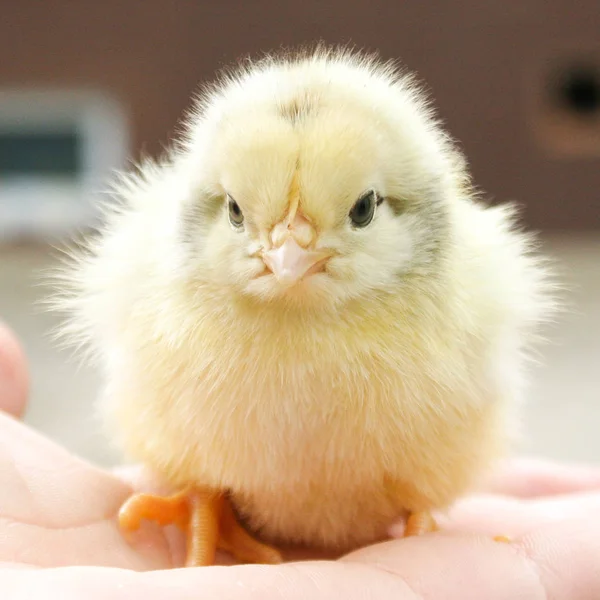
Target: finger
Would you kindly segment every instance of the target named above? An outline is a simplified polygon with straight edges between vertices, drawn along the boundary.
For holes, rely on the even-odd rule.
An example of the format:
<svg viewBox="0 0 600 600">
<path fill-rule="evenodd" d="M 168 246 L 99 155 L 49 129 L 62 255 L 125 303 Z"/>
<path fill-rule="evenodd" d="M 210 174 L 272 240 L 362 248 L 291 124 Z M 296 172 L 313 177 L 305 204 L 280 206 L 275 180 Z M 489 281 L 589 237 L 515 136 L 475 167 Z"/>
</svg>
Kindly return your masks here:
<svg viewBox="0 0 600 600">
<path fill-rule="evenodd" d="M 0 410 L 19 417 L 24 413 L 28 391 L 29 379 L 24 352 L 13 333 L 4 325 L 0 322 Z"/>
<path fill-rule="evenodd" d="M 600 467 L 589 465 L 572 465 L 535 459 L 518 459 L 506 463 L 487 480 L 482 487 L 485 491 L 498 494 L 504 494 L 524 498 L 539 496 L 545 496 L 583 491 L 600 490 Z"/>
<path fill-rule="evenodd" d="M 470 497 L 458 503 L 447 516 L 438 518 L 439 525 L 445 530 L 475 533 L 489 536 L 504 535 L 511 537 L 519 537 L 541 528 L 554 526 L 585 513 L 592 514 L 600 509 L 600 492 L 583 492 L 576 494 L 551 496 L 528 500 L 499 496 L 488 496 Z"/>
<path fill-rule="evenodd" d="M 488 537 L 467 537 L 441 533 L 402 541 L 359 551 L 345 559 L 373 564 L 386 571 L 398 574 L 414 590 L 415 597 L 440 598 L 508 599 L 513 598 L 560 598 L 564 600 L 593 600 L 600 597 L 600 571 L 597 564 L 597 558 L 600 552 L 600 524 L 596 517 L 600 508 L 600 501 L 597 497 L 585 507 L 574 500 L 571 506 L 570 517 L 542 527 L 510 544 L 496 543 Z"/>
<path fill-rule="evenodd" d="M 119 465 L 111 469 L 112 474 L 124 482 L 136 492 L 139 492 L 168 495 L 179 491 L 165 484 L 161 479 L 160 475 L 142 465 L 133 465 Z"/>
<path fill-rule="evenodd" d="M 504 535 L 513 538 L 519 537 L 541 528 L 555 525 L 579 515 L 582 511 L 592 512 L 600 510 L 600 492 L 582 492 L 578 494 L 550 496 L 526 500 L 504 496 L 474 496 L 461 500 L 446 514 L 435 516 L 441 530 L 445 532 L 477 534 L 489 537 Z M 390 532 L 393 537 L 402 537 L 405 523 L 399 522 L 391 527 Z"/>
</svg>

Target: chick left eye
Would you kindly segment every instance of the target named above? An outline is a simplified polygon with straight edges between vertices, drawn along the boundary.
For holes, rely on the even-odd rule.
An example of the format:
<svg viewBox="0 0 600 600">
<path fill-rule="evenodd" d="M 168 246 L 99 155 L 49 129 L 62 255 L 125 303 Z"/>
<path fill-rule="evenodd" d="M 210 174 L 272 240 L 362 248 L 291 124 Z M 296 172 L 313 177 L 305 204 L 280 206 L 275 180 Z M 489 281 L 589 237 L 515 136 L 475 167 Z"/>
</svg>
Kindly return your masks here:
<svg viewBox="0 0 600 600">
<path fill-rule="evenodd" d="M 228 196 L 228 210 L 229 220 L 232 225 L 236 228 L 242 227 L 244 220 L 244 216 L 239 206 L 235 200 L 230 196 Z"/>
<path fill-rule="evenodd" d="M 359 198 L 350 211 L 349 216 L 354 226 L 362 228 L 370 224 L 374 216 L 375 208 L 378 203 L 378 198 L 375 191 L 369 191 Z"/>
</svg>

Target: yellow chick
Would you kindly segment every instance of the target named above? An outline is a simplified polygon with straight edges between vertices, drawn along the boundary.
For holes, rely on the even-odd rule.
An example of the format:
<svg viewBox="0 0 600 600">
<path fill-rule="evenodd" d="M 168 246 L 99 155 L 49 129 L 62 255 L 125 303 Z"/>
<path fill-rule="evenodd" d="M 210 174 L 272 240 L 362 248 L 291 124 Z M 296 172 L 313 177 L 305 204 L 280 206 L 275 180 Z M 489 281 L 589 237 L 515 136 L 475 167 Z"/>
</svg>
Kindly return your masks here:
<svg viewBox="0 0 600 600">
<path fill-rule="evenodd" d="M 414 78 L 365 54 L 319 47 L 315 50 L 280 54 L 238 67 L 203 94 L 187 119 L 184 136 L 160 163 L 146 163 L 118 184 L 117 200 L 107 208 L 105 227 L 78 252 L 62 276 L 64 289 L 58 306 L 70 314 L 65 332 L 75 341 L 87 343 L 107 375 L 101 406 L 128 456 L 150 468 L 181 493 L 170 497 L 139 495 L 129 499 L 119 515 L 123 530 L 134 530 L 143 518 L 179 525 L 188 532 L 188 565 L 211 565 L 219 547 L 245 562 L 279 562 L 281 545 L 298 544 L 342 552 L 385 538 L 391 523 L 406 517 L 406 536 L 436 529 L 432 511 L 444 510 L 476 483 L 505 451 L 515 428 L 513 411 L 524 388 L 526 359 L 539 324 L 549 316 L 552 303 L 546 271 L 531 249 L 530 238 L 516 229 L 511 209 L 482 205 L 473 191 L 463 158 L 439 124 Z"/>
</svg>

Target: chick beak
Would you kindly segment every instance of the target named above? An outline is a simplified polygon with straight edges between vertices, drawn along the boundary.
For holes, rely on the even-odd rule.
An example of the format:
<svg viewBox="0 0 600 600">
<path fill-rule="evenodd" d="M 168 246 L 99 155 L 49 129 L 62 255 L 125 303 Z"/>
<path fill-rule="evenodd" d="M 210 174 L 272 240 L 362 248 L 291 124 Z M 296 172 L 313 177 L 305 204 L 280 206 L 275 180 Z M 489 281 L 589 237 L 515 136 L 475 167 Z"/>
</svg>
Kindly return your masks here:
<svg viewBox="0 0 600 600">
<path fill-rule="evenodd" d="M 327 253 L 307 250 L 301 247 L 291 235 L 281 246 L 268 251 L 263 254 L 263 259 L 265 263 L 275 276 L 280 283 L 287 285 L 291 285 L 297 282 L 307 275 L 317 272 L 323 268 L 324 264 L 328 257 Z"/>
</svg>

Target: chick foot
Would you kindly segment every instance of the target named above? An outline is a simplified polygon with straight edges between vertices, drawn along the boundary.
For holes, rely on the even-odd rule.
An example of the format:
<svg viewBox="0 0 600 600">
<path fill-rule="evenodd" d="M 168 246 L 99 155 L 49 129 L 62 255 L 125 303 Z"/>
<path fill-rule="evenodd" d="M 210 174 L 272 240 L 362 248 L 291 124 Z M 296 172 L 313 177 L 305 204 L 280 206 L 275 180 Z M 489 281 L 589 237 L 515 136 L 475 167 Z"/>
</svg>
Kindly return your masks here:
<svg viewBox="0 0 600 600">
<path fill-rule="evenodd" d="M 404 537 L 410 537 L 417 536 L 432 532 L 439 531 L 439 528 L 433 516 L 428 512 L 416 512 L 414 513 L 410 513 L 405 526 Z M 512 540 L 508 536 L 502 535 L 497 535 L 493 537 L 493 542 L 511 544 Z"/>
<path fill-rule="evenodd" d="M 121 508 L 119 514 L 119 524 L 122 532 L 126 534 L 138 529 L 142 520 L 151 520 L 162 526 L 174 524 L 186 533 L 187 541 L 187 552 L 186 567 L 214 565 L 217 548 L 229 553 L 240 562 L 251 563 L 276 564 L 282 562 L 282 557 L 277 550 L 256 540 L 239 524 L 231 504 L 224 494 L 200 489 L 192 489 L 167 497 L 145 494 L 137 494 L 128 499 Z"/>
<path fill-rule="evenodd" d="M 419 536 L 428 533 L 438 531 L 438 525 L 430 512 L 414 512 L 409 514 L 405 526 L 404 537 Z"/>
</svg>

